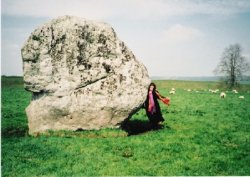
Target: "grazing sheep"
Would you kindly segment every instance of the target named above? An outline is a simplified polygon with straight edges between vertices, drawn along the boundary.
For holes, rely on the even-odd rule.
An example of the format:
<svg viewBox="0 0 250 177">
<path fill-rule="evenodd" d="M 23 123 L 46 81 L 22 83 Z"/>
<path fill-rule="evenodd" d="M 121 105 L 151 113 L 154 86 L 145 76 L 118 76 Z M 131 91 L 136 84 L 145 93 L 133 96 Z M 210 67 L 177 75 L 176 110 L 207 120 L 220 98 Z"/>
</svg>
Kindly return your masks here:
<svg viewBox="0 0 250 177">
<path fill-rule="evenodd" d="M 226 96 L 227 95 L 223 92 L 221 92 L 220 97 L 221 98 L 225 98 Z"/>
<path fill-rule="evenodd" d="M 234 89 L 234 90 L 231 91 L 234 92 L 236 95 L 238 92 L 238 91 Z"/>
<path fill-rule="evenodd" d="M 240 99 L 244 99 L 244 96 L 239 96 Z"/>
<path fill-rule="evenodd" d="M 172 88 L 171 91 L 176 91 L 175 88 Z"/>
<path fill-rule="evenodd" d="M 217 90 L 212 90 L 211 93 L 217 93 L 219 91 Z"/>
<path fill-rule="evenodd" d="M 219 89 L 214 90 L 210 89 L 209 88 L 209 92 L 214 93 L 215 93 L 219 92 Z"/>
<path fill-rule="evenodd" d="M 172 90 L 168 93 L 171 94 L 175 94 L 175 92 L 176 91 Z"/>
<path fill-rule="evenodd" d="M 191 89 L 187 89 L 188 92 L 191 92 Z"/>
</svg>

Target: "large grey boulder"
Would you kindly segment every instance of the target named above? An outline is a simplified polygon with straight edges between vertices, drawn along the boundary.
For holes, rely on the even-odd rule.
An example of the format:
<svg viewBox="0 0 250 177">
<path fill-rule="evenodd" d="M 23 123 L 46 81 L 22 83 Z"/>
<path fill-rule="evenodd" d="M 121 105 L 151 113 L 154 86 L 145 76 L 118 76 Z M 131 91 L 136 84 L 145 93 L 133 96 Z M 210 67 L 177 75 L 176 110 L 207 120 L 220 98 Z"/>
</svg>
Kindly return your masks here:
<svg viewBox="0 0 250 177">
<path fill-rule="evenodd" d="M 24 79 L 24 88 L 32 93 L 32 100 L 30 104 L 26 109 L 29 127 L 29 133 L 31 134 L 48 130 L 66 130 L 89 129 L 97 129 L 111 127 L 117 127 L 126 119 L 138 108 L 142 105 L 146 97 L 147 90 L 150 80 L 145 66 L 137 60 L 131 51 L 126 47 L 124 43 L 118 39 L 115 32 L 108 24 L 86 20 L 78 17 L 64 16 L 52 20 L 36 29 L 30 36 L 22 48 L 22 52 Z"/>
</svg>

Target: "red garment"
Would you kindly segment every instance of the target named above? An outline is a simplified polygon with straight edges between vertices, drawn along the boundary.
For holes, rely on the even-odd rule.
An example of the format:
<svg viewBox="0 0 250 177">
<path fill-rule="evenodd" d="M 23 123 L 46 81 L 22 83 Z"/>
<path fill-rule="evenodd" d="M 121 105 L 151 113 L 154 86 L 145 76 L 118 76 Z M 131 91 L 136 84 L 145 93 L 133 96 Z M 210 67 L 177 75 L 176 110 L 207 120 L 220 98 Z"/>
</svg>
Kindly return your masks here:
<svg viewBox="0 0 250 177">
<path fill-rule="evenodd" d="M 162 98 L 161 100 L 164 104 L 169 105 L 170 105 L 170 99 L 166 97 L 167 98 Z"/>
</svg>

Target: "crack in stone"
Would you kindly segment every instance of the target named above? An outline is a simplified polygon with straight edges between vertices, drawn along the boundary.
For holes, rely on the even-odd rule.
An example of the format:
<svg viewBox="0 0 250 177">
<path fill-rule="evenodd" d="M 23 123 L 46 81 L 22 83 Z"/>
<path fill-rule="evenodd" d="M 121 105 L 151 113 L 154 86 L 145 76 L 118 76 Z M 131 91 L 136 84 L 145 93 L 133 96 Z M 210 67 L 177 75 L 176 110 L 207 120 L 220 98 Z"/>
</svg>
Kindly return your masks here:
<svg viewBox="0 0 250 177">
<path fill-rule="evenodd" d="M 106 78 L 110 76 L 110 74 L 108 75 L 106 75 L 97 79 L 92 81 L 88 81 L 88 82 L 75 88 L 75 90 L 77 90 L 85 87 L 89 85 L 97 82 Z"/>
</svg>

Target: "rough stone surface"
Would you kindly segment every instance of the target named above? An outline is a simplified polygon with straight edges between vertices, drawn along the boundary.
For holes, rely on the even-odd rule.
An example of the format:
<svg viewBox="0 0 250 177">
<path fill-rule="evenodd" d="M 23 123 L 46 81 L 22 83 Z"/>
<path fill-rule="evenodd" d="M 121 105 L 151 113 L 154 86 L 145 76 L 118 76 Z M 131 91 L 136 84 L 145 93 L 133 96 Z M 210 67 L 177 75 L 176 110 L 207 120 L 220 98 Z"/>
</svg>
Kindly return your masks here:
<svg viewBox="0 0 250 177">
<path fill-rule="evenodd" d="M 143 64 L 138 61 L 130 50 L 126 47 L 124 43 L 118 39 L 115 32 L 108 24 L 99 22 L 89 21 L 78 17 L 64 16 L 53 20 L 37 28 L 30 36 L 22 48 L 22 54 L 25 89 L 32 92 L 32 100 L 26 111 L 28 117 L 29 131 L 30 134 L 47 130 L 66 130 L 89 129 L 96 129 L 119 126 L 135 110 L 142 105 L 146 97 L 147 91 L 147 87 L 150 82 L 147 71 Z"/>
</svg>

